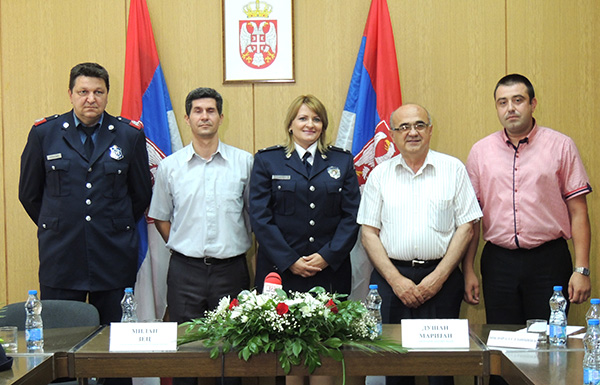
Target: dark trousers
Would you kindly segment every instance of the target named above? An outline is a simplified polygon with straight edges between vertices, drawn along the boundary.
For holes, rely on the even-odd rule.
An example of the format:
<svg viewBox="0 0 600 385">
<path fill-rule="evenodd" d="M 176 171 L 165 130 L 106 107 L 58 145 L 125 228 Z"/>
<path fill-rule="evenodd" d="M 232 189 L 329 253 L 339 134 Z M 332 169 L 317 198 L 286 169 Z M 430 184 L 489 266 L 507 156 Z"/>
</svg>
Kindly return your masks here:
<svg viewBox="0 0 600 385">
<path fill-rule="evenodd" d="M 121 322 L 122 311 L 120 303 L 124 294 L 124 288 L 113 289 L 111 290 L 90 292 L 86 291 L 65 289 L 53 288 L 48 286 L 40 285 L 40 299 L 45 300 L 71 300 L 83 302 L 87 299 L 89 303 L 96 307 L 99 313 L 100 319 L 100 324 L 106 325 L 112 322 Z"/>
<path fill-rule="evenodd" d="M 481 259 L 481 269 L 483 292 L 486 314 L 486 320 L 488 324 L 508 324 L 525 325 L 528 319 L 549 319 L 550 311 L 549 300 L 553 292 L 553 286 L 558 285 L 563 286 L 563 293 L 567 299 L 567 313 L 568 311 L 568 284 L 573 269 L 571 257 L 566 240 L 560 238 L 541 245 L 533 249 L 506 249 L 489 242 L 484 246 Z M 500 376 L 491 376 L 489 385 L 503 385 L 507 384 Z"/>
<path fill-rule="evenodd" d="M 549 319 L 550 311 L 549 300 L 553 292 L 553 286 L 562 285 L 564 295 L 568 300 L 568 283 L 571 276 L 573 267 L 571 257 L 566 240 L 561 238 L 543 244 L 533 249 L 521 249 L 509 250 L 487 242 L 482 252 L 481 263 L 481 269 L 483 292 L 487 324 L 510 324 L 525 325 L 527 319 Z"/>
<path fill-rule="evenodd" d="M 402 319 L 458 318 L 464 290 L 464 279 L 461 271 L 457 267 L 451 274 L 438 293 L 422 305 L 415 309 L 408 308 L 397 298 L 389 284 L 375 269 L 371 279 L 372 283 L 378 284 L 378 290 L 382 298 L 382 317 L 383 323 L 400 323 Z M 436 266 L 420 267 L 409 267 L 395 266 L 400 273 L 417 284 L 434 270 Z M 386 376 L 386 385 L 415 385 L 415 378 L 408 376 Z M 429 385 L 454 385 L 454 379 L 450 376 L 429 376 Z"/>
<path fill-rule="evenodd" d="M 176 252 L 172 252 L 167 279 L 167 302 L 170 320 L 179 323 L 204 316 L 205 311 L 216 308 L 221 298 L 228 296 L 233 300 L 241 291 L 249 288 L 250 280 L 245 255 L 234 257 L 219 263 L 210 264 L 205 263 L 204 259 L 188 257 Z M 197 383 L 197 378 L 173 378 L 173 385 L 193 385 Z M 241 384 L 241 378 L 222 378 L 217 381 L 218 385 L 222 382 L 228 385 Z"/>
</svg>

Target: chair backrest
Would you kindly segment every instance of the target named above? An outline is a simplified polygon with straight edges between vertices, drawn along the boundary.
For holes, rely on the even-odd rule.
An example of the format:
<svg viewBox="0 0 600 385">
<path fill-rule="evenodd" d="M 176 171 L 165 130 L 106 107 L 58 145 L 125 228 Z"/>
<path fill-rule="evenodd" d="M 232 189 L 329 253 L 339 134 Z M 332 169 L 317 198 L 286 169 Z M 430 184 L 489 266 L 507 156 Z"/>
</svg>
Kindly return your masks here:
<svg viewBox="0 0 600 385">
<path fill-rule="evenodd" d="M 84 302 L 65 300 L 42 300 L 42 317 L 44 329 L 86 326 L 99 326 L 99 314 L 96 308 L 92 305 Z M 24 306 L 25 302 L 8 304 L 0 312 L 0 326 L 17 326 L 19 330 L 24 330 L 26 316 Z"/>
</svg>

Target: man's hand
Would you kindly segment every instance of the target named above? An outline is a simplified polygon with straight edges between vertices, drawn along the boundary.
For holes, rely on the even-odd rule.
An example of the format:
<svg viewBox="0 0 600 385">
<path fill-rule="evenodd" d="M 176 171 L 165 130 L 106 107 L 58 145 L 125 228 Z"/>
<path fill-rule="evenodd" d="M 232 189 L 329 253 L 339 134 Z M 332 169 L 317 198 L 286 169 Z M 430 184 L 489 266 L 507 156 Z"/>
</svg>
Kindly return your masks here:
<svg viewBox="0 0 600 385">
<path fill-rule="evenodd" d="M 395 280 L 391 286 L 396 296 L 402 301 L 404 305 L 410 308 L 416 308 L 423 304 L 426 301 L 420 291 L 413 281 L 404 277 L 405 276 L 401 276 L 396 280 Z"/>
<path fill-rule="evenodd" d="M 568 287 L 569 300 L 571 303 L 580 304 L 586 301 L 590 297 L 591 293 L 591 282 L 589 276 L 585 276 L 579 273 L 574 272 L 571 276 Z"/>
<path fill-rule="evenodd" d="M 479 304 L 479 300 L 480 288 L 478 278 L 472 270 L 468 271 L 464 270 L 464 288 L 465 286 L 464 295 L 464 301 L 472 305 L 476 305 Z"/>
</svg>

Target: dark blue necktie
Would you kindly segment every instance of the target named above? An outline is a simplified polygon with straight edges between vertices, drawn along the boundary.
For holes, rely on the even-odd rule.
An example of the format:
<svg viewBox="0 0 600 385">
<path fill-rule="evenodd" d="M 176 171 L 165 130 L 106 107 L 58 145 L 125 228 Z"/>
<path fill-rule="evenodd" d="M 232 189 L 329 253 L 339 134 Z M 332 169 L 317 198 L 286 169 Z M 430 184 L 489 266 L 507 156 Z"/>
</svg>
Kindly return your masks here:
<svg viewBox="0 0 600 385">
<path fill-rule="evenodd" d="M 312 166 L 308 160 L 311 155 L 310 152 L 307 151 L 303 156 L 302 160 L 305 165 L 307 172 L 308 175 L 310 175 L 312 167 Z"/>
<path fill-rule="evenodd" d="M 92 155 L 94 151 L 94 143 L 92 137 L 93 133 L 94 133 L 98 126 L 99 125 L 95 125 L 90 127 L 82 125 L 79 126 L 86 135 L 86 139 L 84 143 L 84 150 L 87 158 L 89 159 Z"/>
</svg>

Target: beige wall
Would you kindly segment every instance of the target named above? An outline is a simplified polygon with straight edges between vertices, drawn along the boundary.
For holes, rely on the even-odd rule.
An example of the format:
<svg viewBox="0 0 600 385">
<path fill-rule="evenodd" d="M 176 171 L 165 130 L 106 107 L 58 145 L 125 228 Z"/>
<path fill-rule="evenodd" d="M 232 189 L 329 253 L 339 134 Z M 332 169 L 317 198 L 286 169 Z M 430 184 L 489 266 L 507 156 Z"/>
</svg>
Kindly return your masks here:
<svg viewBox="0 0 600 385">
<path fill-rule="evenodd" d="M 431 147 L 465 160 L 471 146 L 475 141 L 499 128 L 492 97 L 494 83 L 507 72 L 521 72 L 530 77 L 536 87 L 539 104 L 535 114 L 539 122 L 570 135 L 578 145 L 593 185 L 597 185 L 600 163 L 594 144 L 600 137 L 593 124 L 600 120 L 598 109 L 600 98 L 598 83 L 600 51 L 597 44 L 600 5 L 597 1 L 533 0 L 525 2 L 517 0 L 448 0 L 388 0 L 395 36 L 400 78 L 404 102 L 420 102 L 432 112 L 435 129 Z M 19 158 L 34 119 L 68 110 L 67 87 L 69 69 L 80 61 L 96 61 L 104 65 L 112 75 L 108 111 L 119 115 L 122 94 L 128 0 L 85 1 L 77 0 L 3 0 L 0 4 L 0 130 L 0 169 L 0 216 L 0 303 L 23 300 L 27 289 L 37 287 L 36 229 L 17 200 Z M 282 140 L 282 120 L 289 101 L 301 93 L 314 93 L 329 109 L 331 125 L 329 136 L 334 139 L 369 7 L 370 0 L 295 0 L 295 84 L 222 85 L 221 1 L 147 0 L 160 58 L 184 141 L 189 143 L 190 135 L 183 119 L 183 102 L 188 91 L 200 85 L 217 88 L 224 95 L 226 120 L 221 130 L 221 138 L 226 142 L 252 152 Z M 600 274 L 597 243 L 593 239 L 591 256 L 595 297 L 600 295 L 597 278 Z M 473 322 L 484 322 L 483 306 L 464 306 L 462 314 Z M 593 234 L 600 198 L 594 193 L 588 197 Z M 574 306 L 570 315 L 571 323 L 581 324 L 587 306 Z"/>
</svg>

